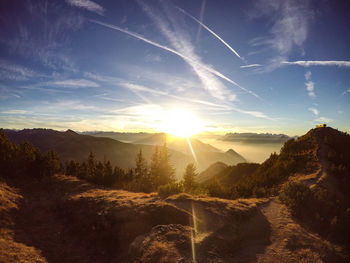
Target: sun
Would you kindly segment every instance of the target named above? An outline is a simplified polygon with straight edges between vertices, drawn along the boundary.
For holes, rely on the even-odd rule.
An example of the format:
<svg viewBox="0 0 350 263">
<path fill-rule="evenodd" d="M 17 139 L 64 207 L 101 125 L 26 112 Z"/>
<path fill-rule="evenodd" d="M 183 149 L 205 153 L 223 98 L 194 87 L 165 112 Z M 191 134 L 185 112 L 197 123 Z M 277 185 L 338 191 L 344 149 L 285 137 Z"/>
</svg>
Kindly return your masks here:
<svg viewBox="0 0 350 263">
<path fill-rule="evenodd" d="M 192 112 L 182 109 L 176 109 L 174 110 L 166 111 L 163 115 L 159 129 L 159 130 L 168 134 L 180 137 L 184 137 L 188 138 L 197 133 L 202 131 L 203 127 L 202 123 Z"/>
</svg>

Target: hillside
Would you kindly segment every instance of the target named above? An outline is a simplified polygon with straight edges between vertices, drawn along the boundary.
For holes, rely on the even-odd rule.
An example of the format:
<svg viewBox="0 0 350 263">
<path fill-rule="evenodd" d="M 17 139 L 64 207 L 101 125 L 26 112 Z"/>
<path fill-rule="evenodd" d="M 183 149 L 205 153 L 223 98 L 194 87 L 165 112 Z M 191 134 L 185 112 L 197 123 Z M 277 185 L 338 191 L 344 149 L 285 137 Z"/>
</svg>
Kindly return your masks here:
<svg viewBox="0 0 350 263">
<path fill-rule="evenodd" d="M 81 134 L 88 135 L 89 135 L 97 137 L 102 137 L 109 138 L 120 141 L 125 142 L 133 143 L 142 139 L 147 138 L 152 134 L 148 133 L 142 132 L 137 133 L 119 132 L 84 132 Z"/>
<path fill-rule="evenodd" d="M 190 138 L 191 145 L 196 155 L 198 163 L 200 170 L 206 169 L 208 163 L 212 163 L 215 161 L 223 162 L 229 165 L 238 164 L 236 163 L 246 162 L 245 158 L 233 150 L 231 149 L 226 152 L 224 152 L 216 148 L 209 144 L 204 143 L 199 140 L 195 138 Z M 165 142 L 170 149 L 183 153 L 187 155 L 192 155 L 192 151 L 189 147 L 188 142 L 186 138 L 175 137 L 168 135 L 164 133 L 146 134 L 142 134 L 136 133 L 134 135 L 135 141 L 132 142 L 135 144 L 151 145 L 155 145 L 162 146 Z M 112 134 L 110 138 L 112 138 L 119 135 Z M 110 133 L 104 133 L 105 137 L 109 137 L 108 134 Z M 135 139 L 140 137 L 143 139 Z"/>
<path fill-rule="evenodd" d="M 349 152 L 350 140 L 349 135 L 329 127 L 311 129 L 308 133 L 296 139 L 292 139 L 286 142 L 281 150 L 280 154 L 273 154 L 253 172 L 249 175 L 234 176 L 234 181 L 228 181 L 218 180 L 221 184 L 219 189 L 216 185 L 215 195 L 231 198 L 244 197 L 280 196 L 281 200 L 286 204 L 294 215 L 311 229 L 332 240 L 350 246 L 350 233 L 344 229 L 350 224 L 350 156 Z"/>
<path fill-rule="evenodd" d="M 205 184 L 210 184 L 210 183 L 213 179 L 218 181 L 221 185 L 232 185 L 236 184 L 241 180 L 244 178 L 250 177 L 258 169 L 259 165 L 260 164 L 252 163 L 242 163 L 232 166 L 228 166 L 217 173 L 214 173 L 204 181 L 202 182 Z"/>
<path fill-rule="evenodd" d="M 201 183 L 209 179 L 218 174 L 224 170 L 228 167 L 227 165 L 221 162 L 216 162 L 208 167 L 208 168 L 199 174 L 198 175 L 196 179 L 198 183 Z"/>
<path fill-rule="evenodd" d="M 198 164 L 200 170 L 207 168 L 208 164 L 215 162 L 222 162 L 226 164 L 231 165 L 239 163 L 246 162 L 245 158 L 233 150 L 231 149 L 226 152 L 224 152 L 216 148 L 209 144 L 204 143 L 197 139 L 193 138 L 189 138 L 190 143 L 197 158 Z M 140 143 L 150 145 L 161 145 L 167 143 L 168 148 L 170 149 L 187 154 L 188 155 L 192 155 L 192 152 L 189 146 L 186 138 L 174 137 L 168 135 L 164 133 L 158 133 L 160 134 L 155 134 L 134 143 Z"/>
<path fill-rule="evenodd" d="M 52 149 L 58 152 L 61 157 L 62 161 L 71 160 L 81 161 L 85 160 L 90 152 L 94 153 L 97 159 L 102 161 L 106 159 L 111 161 L 112 165 L 117 165 L 125 169 L 134 167 L 135 163 L 135 158 L 137 154 L 141 149 L 147 161 L 149 162 L 154 151 L 154 145 L 124 143 L 110 138 L 89 136 L 76 133 L 70 130 L 63 132 L 47 129 L 26 129 L 21 131 L 5 130 L 9 138 L 15 143 L 19 143 L 27 141 L 39 148 L 42 152 L 46 152 Z M 193 148 L 196 154 L 198 162 L 198 170 L 201 171 L 205 169 L 208 164 L 218 161 L 221 161 L 231 165 L 246 160 L 238 154 L 227 154 L 218 150 L 211 146 L 203 143 L 198 140 L 193 140 Z M 195 162 L 190 150 L 186 141 L 179 140 L 169 144 L 169 151 L 171 162 L 176 169 L 178 178 L 182 178 L 181 177 L 185 168 L 188 163 Z"/>
<path fill-rule="evenodd" d="M 294 262 L 303 260 L 307 262 L 346 262 L 346 258 L 340 248 L 307 231 L 292 219 L 284 207 L 277 200 L 255 199 L 227 200 L 205 197 L 193 197 L 183 194 L 161 199 L 155 194 L 134 193 L 118 190 L 110 190 L 93 186 L 73 177 L 55 176 L 38 181 L 28 178 L 14 179 L 0 182 L 1 235 L 0 240 L 0 262 L 18 262 L 163 262 L 194 262 L 193 257 L 199 262 L 280 262 L 282 255 L 284 262 Z"/>
</svg>

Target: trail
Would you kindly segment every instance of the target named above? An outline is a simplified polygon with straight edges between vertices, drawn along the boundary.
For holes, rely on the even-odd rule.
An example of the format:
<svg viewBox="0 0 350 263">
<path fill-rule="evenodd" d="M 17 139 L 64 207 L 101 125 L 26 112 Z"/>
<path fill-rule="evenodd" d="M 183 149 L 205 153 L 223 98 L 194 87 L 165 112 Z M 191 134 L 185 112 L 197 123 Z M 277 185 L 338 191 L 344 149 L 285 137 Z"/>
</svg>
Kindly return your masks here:
<svg viewBox="0 0 350 263">
<path fill-rule="evenodd" d="M 326 241 L 316 234 L 309 231 L 296 222 L 287 209 L 277 198 L 273 198 L 266 204 L 260 207 L 260 211 L 266 218 L 269 223 L 270 231 L 269 241 L 270 245 L 266 246 L 263 253 L 258 253 L 255 260 L 246 262 L 259 262 L 263 263 L 286 262 L 338 262 L 343 260 L 334 256 L 335 251 L 340 251 L 340 248 Z"/>
</svg>

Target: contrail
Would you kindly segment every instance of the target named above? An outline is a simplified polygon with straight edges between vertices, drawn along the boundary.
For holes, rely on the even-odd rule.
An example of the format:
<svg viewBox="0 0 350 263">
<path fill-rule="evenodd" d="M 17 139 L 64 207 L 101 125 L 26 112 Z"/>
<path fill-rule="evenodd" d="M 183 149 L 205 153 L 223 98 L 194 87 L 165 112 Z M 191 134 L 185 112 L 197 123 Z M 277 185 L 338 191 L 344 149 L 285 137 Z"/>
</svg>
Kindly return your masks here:
<svg viewBox="0 0 350 263">
<path fill-rule="evenodd" d="M 244 91 L 260 99 L 261 99 L 257 94 L 241 86 L 232 80 L 221 73 L 210 67 L 205 66 L 173 49 L 170 48 L 153 41 L 150 40 L 136 33 L 121 28 L 117 26 L 105 23 L 95 20 L 88 20 L 91 22 L 110 28 L 124 33 L 134 37 L 143 41 L 149 44 L 157 47 L 177 55 L 178 56 L 182 58 L 186 61 L 190 61 L 190 62 L 195 64 L 213 74 L 221 78 L 238 87 Z"/>
<path fill-rule="evenodd" d="M 188 13 L 184 10 L 179 7 L 175 7 L 187 16 L 192 19 L 198 23 L 204 28 L 218 39 L 230 50 L 239 58 L 243 60 L 239 54 L 227 43 L 219 36 L 213 31 L 208 27 L 200 21 Z"/>
<path fill-rule="evenodd" d="M 206 0 L 202 0 L 202 3 L 200 13 L 200 19 L 199 19 L 202 23 L 203 21 L 204 13 L 206 4 Z M 198 42 L 200 35 L 202 26 L 200 25 L 199 25 L 196 38 L 196 42 Z"/>
<path fill-rule="evenodd" d="M 294 62 L 287 61 L 283 61 L 280 63 L 288 65 L 297 65 L 305 67 L 314 66 L 331 66 L 346 67 L 350 67 L 350 61 L 292 61 Z"/>
<path fill-rule="evenodd" d="M 239 67 L 242 68 L 249 68 L 256 67 L 260 67 L 263 65 L 259 64 L 251 64 L 249 65 L 244 65 Z"/>
</svg>

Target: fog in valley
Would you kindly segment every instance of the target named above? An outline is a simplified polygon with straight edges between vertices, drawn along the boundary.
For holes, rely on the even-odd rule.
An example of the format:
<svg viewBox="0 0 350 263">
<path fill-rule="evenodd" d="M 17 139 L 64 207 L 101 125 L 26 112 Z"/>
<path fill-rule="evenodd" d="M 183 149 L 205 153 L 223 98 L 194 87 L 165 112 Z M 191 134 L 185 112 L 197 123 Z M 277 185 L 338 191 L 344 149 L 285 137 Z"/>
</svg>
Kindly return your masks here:
<svg viewBox="0 0 350 263">
<path fill-rule="evenodd" d="M 275 152 L 279 153 L 284 143 L 258 143 L 256 144 L 252 143 L 234 142 L 218 140 L 218 136 L 212 135 L 214 136 L 198 136 L 197 138 L 203 142 L 211 145 L 223 151 L 228 151 L 226 150 L 232 149 L 241 155 L 249 162 L 254 162 L 261 163 L 267 159 L 270 155 L 270 154 Z"/>
</svg>

